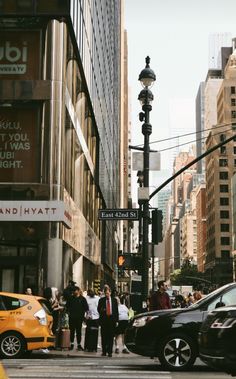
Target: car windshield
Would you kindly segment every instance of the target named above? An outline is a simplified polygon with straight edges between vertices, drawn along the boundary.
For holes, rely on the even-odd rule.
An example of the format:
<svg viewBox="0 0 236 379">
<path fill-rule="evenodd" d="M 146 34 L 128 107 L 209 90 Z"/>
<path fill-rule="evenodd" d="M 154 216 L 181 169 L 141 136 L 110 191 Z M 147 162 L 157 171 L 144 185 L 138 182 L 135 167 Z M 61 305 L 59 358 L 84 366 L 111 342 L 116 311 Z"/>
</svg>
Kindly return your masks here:
<svg viewBox="0 0 236 379">
<path fill-rule="evenodd" d="M 198 305 L 203 304 L 210 299 L 226 288 L 231 286 L 228 285 L 230 284 L 227 284 L 223 286 L 219 288 L 218 288 L 204 297 L 199 300 L 195 303 L 189 306 L 188 309 L 190 308 L 194 308 L 200 306 Z"/>
</svg>

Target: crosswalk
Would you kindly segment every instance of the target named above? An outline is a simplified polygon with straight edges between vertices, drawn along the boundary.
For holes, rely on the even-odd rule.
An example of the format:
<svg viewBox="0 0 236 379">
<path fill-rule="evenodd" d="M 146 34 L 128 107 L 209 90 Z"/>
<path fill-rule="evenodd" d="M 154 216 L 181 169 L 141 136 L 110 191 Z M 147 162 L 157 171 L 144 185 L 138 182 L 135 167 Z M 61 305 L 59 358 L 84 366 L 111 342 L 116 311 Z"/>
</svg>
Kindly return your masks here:
<svg viewBox="0 0 236 379">
<path fill-rule="evenodd" d="M 132 362 L 130 364 L 128 359 L 123 360 L 114 358 L 95 358 L 91 360 L 80 358 L 74 359 L 68 358 L 66 359 L 55 359 L 51 360 L 39 359 L 35 360 L 25 359 L 19 360 L 3 361 L 3 364 L 8 375 L 9 379 L 21 378 L 24 379 L 68 379 L 66 378 L 75 379 L 79 378 L 88 379 L 151 379 L 172 379 L 171 372 L 157 371 L 149 364 L 140 365 L 140 362 Z"/>
</svg>

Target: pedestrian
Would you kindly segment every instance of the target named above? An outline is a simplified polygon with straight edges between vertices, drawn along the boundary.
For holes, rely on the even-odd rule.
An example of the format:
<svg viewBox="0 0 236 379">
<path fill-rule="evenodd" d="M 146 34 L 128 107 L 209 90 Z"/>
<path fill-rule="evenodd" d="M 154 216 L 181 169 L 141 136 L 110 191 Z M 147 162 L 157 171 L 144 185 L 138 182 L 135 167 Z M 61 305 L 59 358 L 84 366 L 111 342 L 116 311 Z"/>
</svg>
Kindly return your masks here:
<svg viewBox="0 0 236 379">
<path fill-rule="evenodd" d="M 196 291 L 193 293 L 194 303 L 195 303 L 202 298 L 201 292 L 200 291 Z"/>
<path fill-rule="evenodd" d="M 150 299 L 150 309 L 151 311 L 165 309 L 170 309 L 172 308 L 170 298 L 167 292 L 166 293 L 167 287 L 167 286 L 164 280 L 162 280 L 158 282 L 158 290 L 152 294 L 151 298 Z"/>
<path fill-rule="evenodd" d="M 63 297 L 67 304 L 68 306 L 70 301 L 72 299 L 74 290 L 75 288 L 76 282 L 75 282 L 72 280 L 70 280 L 67 286 L 63 291 Z"/>
<path fill-rule="evenodd" d="M 108 353 L 108 357 L 112 357 L 113 346 L 113 342 L 115 333 L 115 328 L 118 321 L 118 306 L 117 299 L 111 296 L 111 290 L 107 286 L 104 292 L 105 296 L 99 299 L 98 308 L 99 317 L 99 321 L 101 328 L 102 352 L 102 356 L 106 356 Z"/>
<path fill-rule="evenodd" d="M 98 337 L 99 323 L 99 314 L 97 309 L 99 300 L 99 298 L 92 289 L 88 289 L 86 299 L 88 304 L 88 308 L 89 308 L 86 315 L 86 329 L 85 333 L 84 350 L 91 352 L 96 352 L 97 350 Z"/>
<path fill-rule="evenodd" d="M 77 345 L 77 350 L 81 351 L 83 349 L 81 345 L 81 334 L 82 324 L 84 320 L 85 314 L 89 309 L 88 304 L 85 298 L 82 294 L 82 290 L 77 286 L 75 286 L 72 298 L 71 298 L 67 307 L 69 315 L 70 340 L 71 342 L 70 350 L 73 350 L 74 346 L 74 342 L 75 334 L 76 331 Z"/>
<path fill-rule="evenodd" d="M 53 320 L 52 330 L 53 334 L 55 334 L 59 327 L 59 323 L 60 313 L 63 309 L 63 306 L 61 306 L 59 300 L 60 300 L 60 296 L 57 288 L 55 287 L 51 287 L 51 291 L 52 295 L 50 300 L 51 304 Z"/>
<path fill-rule="evenodd" d="M 118 326 L 116 327 L 115 334 L 115 353 L 119 353 L 119 343 L 121 340 L 121 349 L 122 353 L 129 354 L 129 352 L 124 343 L 124 337 L 125 331 L 128 325 L 129 315 L 129 310 L 127 306 L 125 304 L 125 298 L 124 296 L 119 299 L 120 298 L 117 298 L 118 304 L 118 313 L 119 317 Z"/>
<path fill-rule="evenodd" d="M 26 287 L 25 294 L 28 295 L 33 295 L 32 290 L 32 289 L 28 287 L 27 289 Z"/>
</svg>

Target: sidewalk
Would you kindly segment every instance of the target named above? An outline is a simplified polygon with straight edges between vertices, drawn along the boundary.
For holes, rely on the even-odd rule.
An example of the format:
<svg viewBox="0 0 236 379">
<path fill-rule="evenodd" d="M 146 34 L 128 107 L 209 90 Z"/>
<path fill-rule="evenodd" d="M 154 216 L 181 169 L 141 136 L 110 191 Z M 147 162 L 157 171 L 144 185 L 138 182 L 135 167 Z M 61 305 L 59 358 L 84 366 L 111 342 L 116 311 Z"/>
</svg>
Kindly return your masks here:
<svg viewBox="0 0 236 379">
<path fill-rule="evenodd" d="M 51 350 L 50 349 L 48 353 L 43 353 L 43 351 L 34 351 L 33 354 L 44 358 L 51 357 L 60 358 L 60 357 L 81 358 L 97 358 L 101 357 L 102 352 L 101 343 L 101 338 L 100 331 L 99 329 L 98 343 L 98 347 L 97 352 L 93 352 L 79 351 L 75 349 L 77 348 L 76 337 L 75 338 L 74 350 L 56 348 L 55 350 Z M 127 354 L 121 352 L 119 353 L 115 353 L 115 344 L 114 342 L 113 349 L 113 357 L 122 358 L 128 358 L 131 356 L 136 356 L 130 352 L 131 353 Z M 82 330 L 81 346 L 84 346 L 85 331 L 86 327 L 83 323 Z"/>
<path fill-rule="evenodd" d="M 106 357 L 101 357 L 102 351 L 100 348 L 97 352 L 93 352 L 77 351 L 76 349 L 72 350 L 65 349 L 63 350 L 55 349 L 57 350 L 50 350 L 49 353 L 44 353 L 40 351 L 34 351 L 32 355 L 32 358 L 37 357 L 35 356 L 42 358 L 67 358 L 65 357 L 72 358 L 100 358 L 100 357 L 104 359 Z M 121 352 L 118 354 L 114 352 L 116 348 L 113 348 L 113 353 L 112 357 L 121 358 L 119 359 L 129 358 L 136 355 L 132 353 L 126 354 L 125 354 Z"/>
</svg>

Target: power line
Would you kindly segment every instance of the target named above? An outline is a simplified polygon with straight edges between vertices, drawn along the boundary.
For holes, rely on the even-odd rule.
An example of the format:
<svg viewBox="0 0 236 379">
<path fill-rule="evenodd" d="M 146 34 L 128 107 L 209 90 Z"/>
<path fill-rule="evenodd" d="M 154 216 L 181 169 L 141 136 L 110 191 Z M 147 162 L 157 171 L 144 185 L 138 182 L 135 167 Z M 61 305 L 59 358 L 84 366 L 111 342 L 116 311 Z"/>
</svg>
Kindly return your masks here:
<svg viewBox="0 0 236 379">
<path fill-rule="evenodd" d="M 169 150 L 174 149 L 178 147 L 190 144 L 196 142 L 204 140 L 208 138 L 209 137 L 204 137 L 197 139 L 180 144 L 170 147 L 163 149 L 157 151 L 159 152 L 163 152 Z M 212 135 L 213 137 L 217 135 L 222 134 L 221 132 L 217 133 L 216 133 Z M 230 131 L 233 129 L 231 128 L 226 130 L 225 131 L 225 132 Z"/>
<path fill-rule="evenodd" d="M 215 128 L 209 129 L 187 133 L 177 136 L 167 138 L 159 140 L 153 141 L 150 142 L 150 144 L 158 143 L 163 142 L 180 138 L 191 135 L 200 133 L 204 133 L 209 132 L 216 129 L 224 127 L 229 125 L 233 125 L 233 123 L 224 123 L 226 124 L 222 124 L 215 126 L 213 127 Z M 135 147 L 143 146 L 143 144 L 137 144 L 139 145 L 135 145 Z"/>
</svg>

